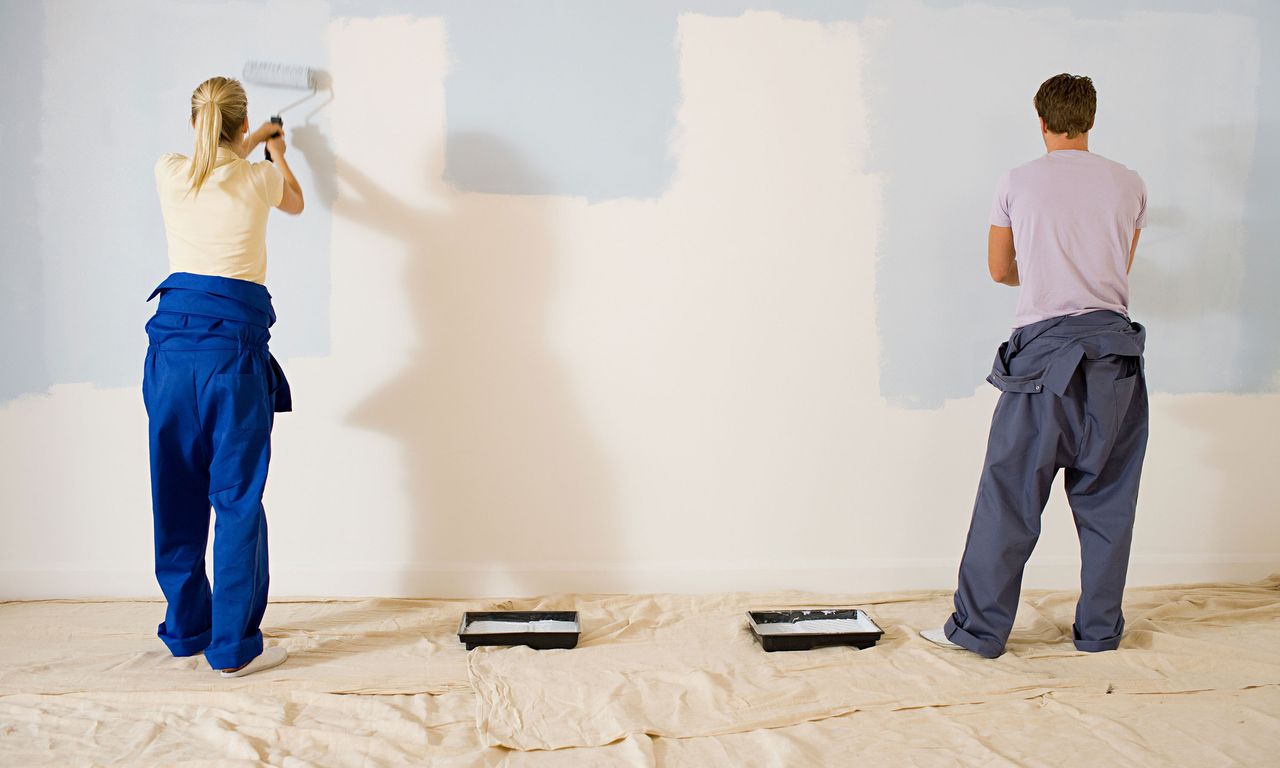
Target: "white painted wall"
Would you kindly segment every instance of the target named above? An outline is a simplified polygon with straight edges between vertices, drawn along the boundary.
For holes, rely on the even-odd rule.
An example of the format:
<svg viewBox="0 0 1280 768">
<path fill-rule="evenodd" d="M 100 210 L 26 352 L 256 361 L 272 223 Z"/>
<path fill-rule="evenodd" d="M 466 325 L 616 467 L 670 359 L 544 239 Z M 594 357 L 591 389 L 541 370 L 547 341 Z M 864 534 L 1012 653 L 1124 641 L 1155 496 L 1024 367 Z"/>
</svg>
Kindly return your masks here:
<svg viewBox="0 0 1280 768">
<path fill-rule="evenodd" d="M 678 175 L 662 198 L 590 204 L 579 198 L 466 194 L 442 184 L 449 50 L 442 22 L 399 18 L 335 21 L 328 28 L 330 67 L 342 91 L 327 115 L 340 183 L 331 230 L 330 354 L 286 360 L 297 412 L 279 417 L 268 497 L 274 594 L 499 595 L 561 591 L 750 590 L 781 588 L 856 591 L 953 586 L 996 392 L 984 384 L 938 411 L 893 408 L 879 395 L 876 260 L 883 179 L 867 171 L 869 114 L 861 74 L 879 22 L 823 24 L 752 12 L 741 18 L 680 18 L 682 106 L 673 143 Z M 66 385 L 0 406 L 0 597 L 158 595 L 152 578 L 145 418 L 138 389 Z M 1280 567 L 1274 468 L 1280 464 L 1280 395 L 1156 395 L 1131 575 L 1133 583 L 1259 578 Z M 1029 585 L 1073 587 L 1079 564 L 1070 513 L 1058 488 L 1028 578 Z M 396 77 L 408 61 L 433 79 Z M 394 130 L 379 123 L 395 104 Z M 280 329 L 309 320 L 283 316 Z"/>
</svg>

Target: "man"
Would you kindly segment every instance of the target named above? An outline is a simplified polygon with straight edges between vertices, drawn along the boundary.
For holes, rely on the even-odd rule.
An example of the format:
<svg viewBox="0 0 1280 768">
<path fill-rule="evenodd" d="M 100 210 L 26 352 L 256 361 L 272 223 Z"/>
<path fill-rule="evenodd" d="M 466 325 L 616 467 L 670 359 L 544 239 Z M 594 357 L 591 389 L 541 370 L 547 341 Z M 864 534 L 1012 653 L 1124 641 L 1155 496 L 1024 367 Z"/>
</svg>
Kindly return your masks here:
<svg viewBox="0 0 1280 768">
<path fill-rule="evenodd" d="M 1024 568 L 1040 533 L 1040 518 L 1058 469 L 1065 469 L 1065 486 L 1081 542 L 1081 590 L 1073 630 L 1074 646 L 1088 652 L 1117 649 L 1125 623 L 1121 611 L 1140 476 L 1148 434 L 1148 407 L 1142 356 L 1146 330 L 1128 319 L 1128 274 L 1145 220 L 1146 189 L 1137 173 L 1087 150 L 1097 97 L 1091 79 L 1063 73 L 1044 81 L 1034 99 L 1047 154 L 1004 174 L 997 187 L 990 216 L 989 271 L 996 282 L 1020 288 L 1013 334 L 998 352 L 989 381 L 1002 392 L 994 413 L 985 462 L 954 600 L 955 611 L 943 629 L 921 631 L 921 636 L 943 647 L 963 648 L 992 659 L 1002 654 L 1014 621 Z"/>
</svg>

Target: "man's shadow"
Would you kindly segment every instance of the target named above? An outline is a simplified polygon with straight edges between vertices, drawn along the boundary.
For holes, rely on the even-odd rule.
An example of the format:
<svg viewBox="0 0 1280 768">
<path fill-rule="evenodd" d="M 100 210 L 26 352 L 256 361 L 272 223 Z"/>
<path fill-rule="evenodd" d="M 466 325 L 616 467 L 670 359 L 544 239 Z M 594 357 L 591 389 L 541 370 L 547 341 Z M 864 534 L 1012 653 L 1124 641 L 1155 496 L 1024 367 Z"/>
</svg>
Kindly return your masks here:
<svg viewBox="0 0 1280 768">
<path fill-rule="evenodd" d="M 582 562 L 611 562 L 622 556 L 609 467 L 590 431 L 548 333 L 556 275 L 557 246 L 541 207 L 526 197 L 459 193 L 432 177 L 423 182 L 446 206 L 421 209 L 406 204 L 339 156 L 331 162 L 333 185 L 316 181 L 321 198 L 331 198 L 335 214 L 397 238 L 404 246 L 408 257 L 402 284 L 411 306 L 413 348 L 407 365 L 349 414 L 351 423 L 389 435 L 401 444 L 413 516 L 407 549 L 414 564 L 402 582 L 407 595 L 437 595 L 455 589 L 429 576 L 433 569 L 473 569 L 479 572 L 465 590 L 487 593 L 545 591 L 546 585 L 519 580 L 515 570 L 561 570 Z M 449 137 L 467 143 L 468 151 L 484 153 L 494 165 L 528 177 L 534 173 L 503 141 L 483 133 Z M 318 140 L 294 141 L 309 146 L 308 159 L 324 150 Z M 326 160 L 317 157 L 317 178 Z"/>
</svg>

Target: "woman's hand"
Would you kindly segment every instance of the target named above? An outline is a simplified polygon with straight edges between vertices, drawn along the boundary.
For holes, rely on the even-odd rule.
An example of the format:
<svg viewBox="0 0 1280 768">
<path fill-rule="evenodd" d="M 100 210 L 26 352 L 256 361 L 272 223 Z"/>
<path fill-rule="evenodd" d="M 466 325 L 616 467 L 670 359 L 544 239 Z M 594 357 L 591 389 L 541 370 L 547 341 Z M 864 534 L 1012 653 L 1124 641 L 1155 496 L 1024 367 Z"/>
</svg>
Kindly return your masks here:
<svg viewBox="0 0 1280 768">
<path fill-rule="evenodd" d="M 270 121 L 263 123 L 260 127 L 247 134 L 243 142 L 241 156 L 246 157 L 261 144 L 268 141 L 271 137 L 282 130 L 280 126 Z"/>
<path fill-rule="evenodd" d="M 274 137 L 266 139 L 267 150 L 269 151 L 273 160 L 284 158 L 287 147 L 283 127 L 272 125 L 276 132 Z"/>
<path fill-rule="evenodd" d="M 282 127 L 270 121 L 267 121 L 254 131 L 251 138 L 255 146 L 268 140 L 281 130 Z"/>
</svg>

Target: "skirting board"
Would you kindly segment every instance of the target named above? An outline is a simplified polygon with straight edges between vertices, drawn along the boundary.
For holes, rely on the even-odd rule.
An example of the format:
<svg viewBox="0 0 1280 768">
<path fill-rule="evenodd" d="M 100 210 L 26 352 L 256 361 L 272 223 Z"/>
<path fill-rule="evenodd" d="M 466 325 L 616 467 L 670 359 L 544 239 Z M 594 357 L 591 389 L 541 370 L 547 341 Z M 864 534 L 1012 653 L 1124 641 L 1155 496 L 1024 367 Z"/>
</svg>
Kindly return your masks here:
<svg viewBox="0 0 1280 768">
<path fill-rule="evenodd" d="M 379 563 L 339 563 L 327 568 L 284 562 L 273 564 L 271 592 L 277 596 L 504 597 L 567 593 L 663 593 L 757 592 L 791 590 L 838 594 L 955 588 L 957 562 L 947 559 L 897 559 L 849 562 L 652 562 L 627 565 L 584 563 L 565 568 L 523 563 L 444 564 L 428 568 L 413 564 Z M 0 563 L 0 600 L 144 597 L 156 597 L 160 594 L 149 568 L 103 563 L 54 564 Z M 1273 555 L 1221 556 L 1134 555 L 1130 568 L 1128 586 L 1213 582 L 1254 582 L 1280 571 L 1280 554 Z M 1024 587 L 1031 589 L 1078 589 L 1079 561 L 1033 559 L 1026 569 Z"/>
</svg>

